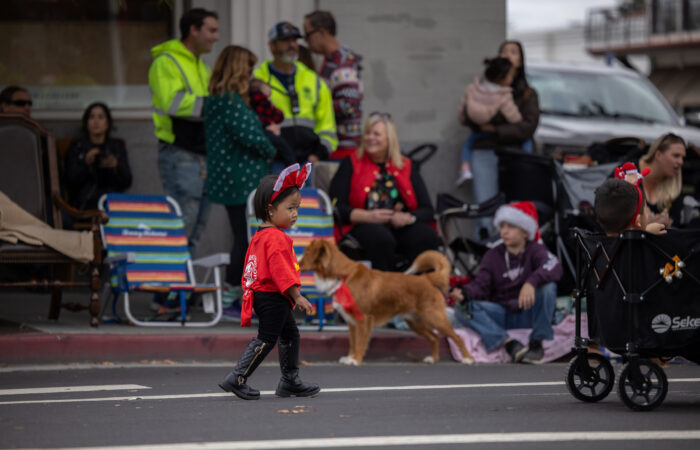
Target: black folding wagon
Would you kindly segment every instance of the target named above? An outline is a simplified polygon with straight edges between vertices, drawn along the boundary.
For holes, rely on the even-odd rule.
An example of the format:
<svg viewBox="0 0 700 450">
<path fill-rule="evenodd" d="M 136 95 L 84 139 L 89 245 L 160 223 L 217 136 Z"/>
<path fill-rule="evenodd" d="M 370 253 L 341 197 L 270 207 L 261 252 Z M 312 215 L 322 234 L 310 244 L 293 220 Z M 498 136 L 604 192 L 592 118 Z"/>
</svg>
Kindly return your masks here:
<svg viewBox="0 0 700 450">
<path fill-rule="evenodd" d="M 573 350 L 575 354 L 569 364 L 565 380 L 569 392 L 576 398 L 585 402 L 596 402 L 605 398 L 613 389 L 615 376 L 612 364 L 605 356 L 588 350 L 590 345 L 600 345 L 622 356 L 623 365 L 617 378 L 618 396 L 625 405 L 636 411 L 647 411 L 658 407 L 664 400 L 668 391 L 668 382 L 663 368 L 657 363 L 678 356 L 700 364 L 700 235 L 700 231 L 671 230 L 667 235 L 656 236 L 640 230 L 626 230 L 614 238 L 575 228 L 571 231 L 576 242 L 576 287 L 574 291 L 576 318 L 576 335 Z M 582 304 L 585 300 L 589 338 L 581 337 Z"/>
</svg>

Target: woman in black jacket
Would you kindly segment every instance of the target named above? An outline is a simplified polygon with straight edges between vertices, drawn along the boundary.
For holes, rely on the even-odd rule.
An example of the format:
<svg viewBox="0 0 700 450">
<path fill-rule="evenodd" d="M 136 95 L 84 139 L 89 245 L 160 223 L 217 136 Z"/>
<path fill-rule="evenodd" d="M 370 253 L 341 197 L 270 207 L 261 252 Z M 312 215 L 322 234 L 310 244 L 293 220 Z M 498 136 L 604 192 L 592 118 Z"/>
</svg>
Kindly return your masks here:
<svg viewBox="0 0 700 450">
<path fill-rule="evenodd" d="M 533 152 L 532 139 L 538 124 L 540 113 L 538 97 L 536 91 L 528 84 L 525 74 L 525 57 L 520 41 L 504 41 L 499 48 L 499 56 L 510 60 L 517 71 L 512 84 L 514 102 L 518 108 L 523 118 L 520 122 L 509 123 L 498 113 L 490 123 L 479 126 L 473 123 L 467 123 L 473 132 L 486 133 L 474 142 L 472 158 L 473 186 L 473 203 L 479 203 L 484 202 L 498 193 L 498 159 L 494 151 L 499 148 L 518 148 L 528 152 Z M 482 218 L 477 221 L 477 239 L 482 228 L 487 232 L 491 229 L 491 218 Z"/>
<path fill-rule="evenodd" d="M 123 192 L 131 186 L 132 178 L 124 141 L 120 139 L 115 139 L 110 136 L 113 124 L 110 110 L 104 103 L 96 102 L 88 106 L 82 117 L 82 135 L 72 141 L 67 153 L 65 171 L 65 180 L 68 191 L 70 204 L 79 209 L 93 209 L 97 207 L 97 202 L 103 194 L 115 192 Z"/>
</svg>

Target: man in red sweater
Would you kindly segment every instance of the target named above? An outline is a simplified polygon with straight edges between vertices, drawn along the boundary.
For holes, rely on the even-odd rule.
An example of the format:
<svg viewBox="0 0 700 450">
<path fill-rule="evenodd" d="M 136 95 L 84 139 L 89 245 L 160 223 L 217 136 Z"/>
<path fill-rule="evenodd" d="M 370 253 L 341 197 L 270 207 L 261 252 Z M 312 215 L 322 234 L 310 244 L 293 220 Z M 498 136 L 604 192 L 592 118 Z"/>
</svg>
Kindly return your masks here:
<svg viewBox="0 0 700 450">
<path fill-rule="evenodd" d="M 306 15 L 303 26 L 305 39 L 311 52 L 323 55 L 324 59 L 319 74 L 328 84 L 332 94 L 334 111 L 339 142 L 338 149 L 329 156 L 334 159 L 342 159 L 350 152 L 354 151 L 359 147 L 362 135 L 362 113 L 361 104 L 363 97 L 363 91 L 360 75 L 362 69 L 361 62 L 362 57 L 346 47 L 341 46 L 335 37 L 336 31 L 336 25 L 335 20 L 331 13 L 326 11 L 315 11 Z"/>
</svg>

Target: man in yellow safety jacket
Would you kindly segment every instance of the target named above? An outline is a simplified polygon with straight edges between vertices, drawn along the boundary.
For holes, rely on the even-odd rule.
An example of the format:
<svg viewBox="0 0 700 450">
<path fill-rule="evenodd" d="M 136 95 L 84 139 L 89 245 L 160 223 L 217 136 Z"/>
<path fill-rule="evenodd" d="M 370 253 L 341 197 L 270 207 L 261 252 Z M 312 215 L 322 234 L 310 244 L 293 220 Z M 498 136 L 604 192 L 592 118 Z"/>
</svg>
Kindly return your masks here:
<svg viewBox="0 0 700 450">
<path fill-rule="evenodd" d="M 219 37 L 217 13 L 195 7 L 184 14 L 179 23 L 182 38 L 167 41 L 152 48 L 153 62 L 149 70 L 149 83 L 153 96 L 155 134 L 159 141 L 158 166 L 164 192 L 175 199 L 180 205 L 191 252 L 195 249 L 203 230 L 210 206 L 206 193 L 206 157 L 204 125 L 201 115 L 205 98 L 208 94 L 208 85 L 211 71 L 199 56 L 210 51 Z"/>
<path fill-rule="evenodd" d="M 271 86 L 270 101 L 284 113 L 284 120 L 281 125 L 282 136 L 294 149 L 298 162 L 325 160 L 337 147 L 338 143 L 332 99 L 328 86 L 314 71 L 298 61 L 299 49 L 297 39 L 302 38 L 298 28 L 288 22 L 280 22 L 271 28 L 268 33 L 269 48 L 275 59 L 263 62 L 252 75 Z"/>
</svg>

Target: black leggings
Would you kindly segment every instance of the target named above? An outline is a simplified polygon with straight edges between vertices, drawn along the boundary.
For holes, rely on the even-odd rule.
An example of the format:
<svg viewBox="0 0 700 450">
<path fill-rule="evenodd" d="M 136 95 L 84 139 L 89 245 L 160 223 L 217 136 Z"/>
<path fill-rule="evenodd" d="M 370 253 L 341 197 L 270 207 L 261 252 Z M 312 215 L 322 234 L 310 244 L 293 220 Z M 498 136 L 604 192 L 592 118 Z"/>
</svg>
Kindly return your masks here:
<svg viewBox="0 0 700 450">
<path fill-rule="evenodd" d="M 387 271 L 396 270 L 396 253 L 399 253 L 412 261 L 421 253 L 426 250 L 436 250 L 439 245 L 439 239 L 434 229 L 427 223 L 418 222 L 411 225 L 395 229 L 385 225 L 364 223 L 355 225 L 349 233 L 355 237 L 361 245 L 365 255 L 372 263 L 372 268 Z"/>
<path fill-rule="evenodd" d="M 299 331 L 293 313 L 292 306 L 289 300 L 280 293 L 262 292 L 255 292 L 253 306 L 259 320 L 258 334 L 257 337 L 271 347 L 275 345 L 278 339 L 291 342 L 295 340 L 299 341 Z"/>
<path fill-rule="evenodd" d="M 247 233 L 246 210 L 246 204 L 241 205 L 226 205 L 225 207 L 228 215 L 234 238 L 234 243 L 230 255 L 230 262 L 226 270 L 226 282 L 234 286 L 240 286 L 242 277 L 245 257 L 247 249 Z"/>
</svg>

